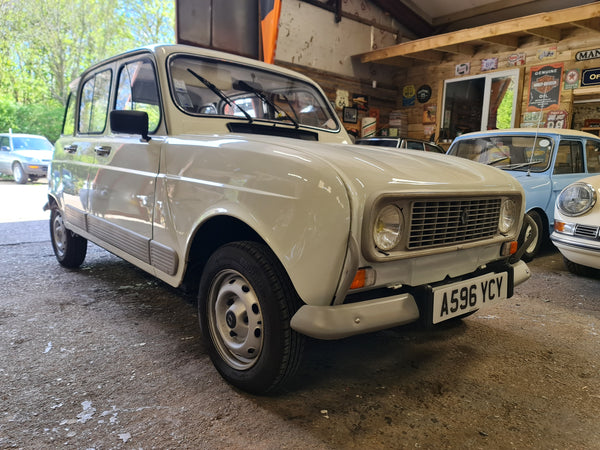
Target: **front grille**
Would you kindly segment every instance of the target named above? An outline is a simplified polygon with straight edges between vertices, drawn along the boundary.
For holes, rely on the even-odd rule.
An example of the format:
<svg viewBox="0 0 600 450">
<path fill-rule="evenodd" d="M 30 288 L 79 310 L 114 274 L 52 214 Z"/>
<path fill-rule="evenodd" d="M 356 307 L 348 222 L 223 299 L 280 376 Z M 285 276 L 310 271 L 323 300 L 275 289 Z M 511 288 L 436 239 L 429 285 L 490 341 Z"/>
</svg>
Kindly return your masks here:
<svg viewBox="0 0 600 450">
<path fill-rule="evenodd" d="M 576 226 L 574 235 L 579 237 L 586 238 L 595 239 L 599 237 L 599 227 L 595 226 L 591 226 L 578 224 Z"/>
<path fill-rule="evenodd" d="M 497 233 L 501 202 L 500 198 L 486 198 L 482 199 L 455 199 L 439 201 L 417 201 L 412 204 L 411 219 L 408 249 L 420 249 L 484 239 L 493 237 Z"/>
</svg>

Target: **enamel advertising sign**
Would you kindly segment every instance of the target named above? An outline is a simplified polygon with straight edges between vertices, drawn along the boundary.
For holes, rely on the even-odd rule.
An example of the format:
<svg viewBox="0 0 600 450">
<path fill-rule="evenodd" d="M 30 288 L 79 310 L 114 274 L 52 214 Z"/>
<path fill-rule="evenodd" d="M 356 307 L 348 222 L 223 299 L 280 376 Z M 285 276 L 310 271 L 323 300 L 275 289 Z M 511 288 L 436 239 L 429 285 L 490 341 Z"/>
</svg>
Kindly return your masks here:
<svg viewBox="0 0 600 450">
<path fill-rule="evenodd" d="M 557 64 L 549 64 L 541 66 L 532 67 L 529 91 L 529 98 L 527 111 L 555 110 L 559 108 L 560 95 L 562 82 L 563 63 Z"/>
</svg>

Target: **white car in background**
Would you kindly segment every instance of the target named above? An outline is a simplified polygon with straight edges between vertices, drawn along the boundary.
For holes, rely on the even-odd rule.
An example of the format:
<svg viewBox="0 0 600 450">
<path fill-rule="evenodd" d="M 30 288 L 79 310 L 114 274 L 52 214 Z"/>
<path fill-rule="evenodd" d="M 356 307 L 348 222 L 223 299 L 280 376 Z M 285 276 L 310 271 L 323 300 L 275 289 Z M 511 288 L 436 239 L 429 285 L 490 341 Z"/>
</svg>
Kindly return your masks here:
<svg viewBox="0 0 600 450">
<path fill-rule="evenodd" d="M 566 266 L 571 272 L 582 275 L 592 274 L 593 269 L 600 269 L 600 203 L 598 199 L 600 191 L 600 174 L 569 185 L 557 196 L 554 225 L 554 231 L 550 237 L 563 256 Z"/>
<path fill-rule="evenodd" d="M 48 167 L 52 158 L 53 150 L 53 146 L 48 139 L 43 136 L 26 134 L 8 133 L 0 134 L 0 173 L 13 176 L 14 180 L 17 184 L 26 184 L 28 180 L 36 181 L 40 178 L 47 176 Z"/>
</svg>

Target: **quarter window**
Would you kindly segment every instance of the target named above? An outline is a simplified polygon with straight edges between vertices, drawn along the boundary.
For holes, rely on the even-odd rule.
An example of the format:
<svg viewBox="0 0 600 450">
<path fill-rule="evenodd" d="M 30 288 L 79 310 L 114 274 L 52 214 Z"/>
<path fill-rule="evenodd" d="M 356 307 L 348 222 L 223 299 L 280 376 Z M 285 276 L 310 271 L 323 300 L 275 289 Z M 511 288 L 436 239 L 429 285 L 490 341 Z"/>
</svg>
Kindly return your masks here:
<svg viewBox="0 0 600 450">
<path fill-rule="evenodd" d="M 586 151 L 587 169 L 588 173 L 600 173 L 600 142 L 589 140 L 586 144 Z"/>
<path fill-rule="evenodd" d="M 157 82 L 153 65 L 149 59 L 143 59 L 125 64 L 121 69 L 119 77 L 115 110 L 127 110 L 144 111 L 148 114 L 149 122 L 149 132 L 155 132 L 160 122 L 160 106 Z"/>
<path fill-rule="evenodd" d="M 108 111 L 110 88 L 112 73 L 110 69 L 96 74 L 89 79 L 85 81 L 82 90 L 79 114 L 79 132 L 84 133 L 102 133 L 105 128 L 107 119 Z"/>
</svg>

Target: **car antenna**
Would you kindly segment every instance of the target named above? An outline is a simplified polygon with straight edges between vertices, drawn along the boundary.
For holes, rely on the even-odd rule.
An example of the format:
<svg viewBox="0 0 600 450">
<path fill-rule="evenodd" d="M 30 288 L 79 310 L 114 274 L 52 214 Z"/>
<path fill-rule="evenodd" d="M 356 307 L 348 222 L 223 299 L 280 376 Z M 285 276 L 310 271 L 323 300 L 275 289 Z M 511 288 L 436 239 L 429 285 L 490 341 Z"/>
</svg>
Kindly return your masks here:
<svg viewBox="0 0 600 450">
<path fill-rule="evenodd" d="M 533 161 L 538 138 L 541 121 L 543 117 L 544 101 L 545 97 L 542 97 L 541 107 L 540 110 L 540 114 L 537 122 L 535 136 L 534 135 L 534 140 L 531 152 L 530 160 L 528 165 L 527 174 L 528 177 L 531 176 L 531 168 Z M 544 96 L 546 95 L 545 93 Z"/>
</svg>

